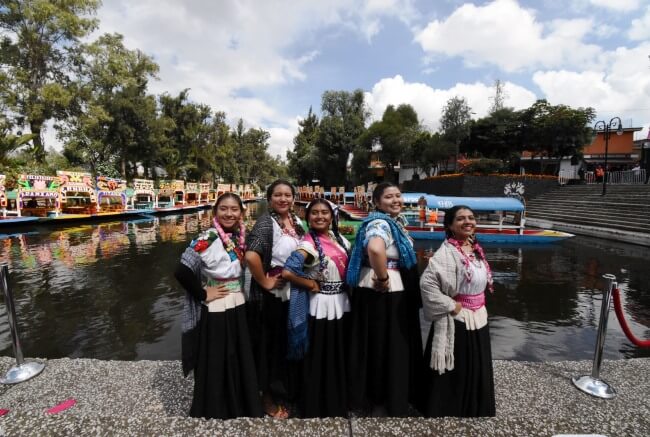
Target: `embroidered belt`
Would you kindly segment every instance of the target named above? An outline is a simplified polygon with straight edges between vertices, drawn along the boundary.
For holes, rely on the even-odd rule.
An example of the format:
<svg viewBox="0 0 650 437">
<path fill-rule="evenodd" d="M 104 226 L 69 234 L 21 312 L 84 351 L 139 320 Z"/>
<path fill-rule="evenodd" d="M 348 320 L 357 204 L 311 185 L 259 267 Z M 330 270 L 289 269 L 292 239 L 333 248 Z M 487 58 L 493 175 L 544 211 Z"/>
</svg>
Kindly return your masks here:
<svg viewBox="0 0 650 437">
<path fill-rule="evenodd" d="M 238 278 L 212 278 L 207 280 L 207 286 L 218 286 L 222 285 L 226 287 L 230 293 L 242 292 L 242 281 Z"/>
<path fill-rule="evenodd" d="M 474 295 L 464 294 L 459 294 L 454 296 L 454 300 L 460 303 L 462 307 L 472 310 L 476 310 L 484 306 L 485 306 L 485 294 L 483 293 Z"/>
<path fill-rule="evenodd" d="M 392 258 L 388 258 L 386 263 L 387 269 L 392 270 L 399 270 L 400 266 L 399 259 Z M 366 260 L 362 263 L 363 267 L 372 268 L 367 260 Z"/>
<path fill-rule="evenodd" d="M 387 268 L 391 270 L 398 270 L 400 269 L 399 260 L 400 259 L 388 258 L 387 261 Z"/>
<path fill-rule="evenodd" d="M 334 295 L 343 293 L 346 289 L 346 284 L 342 281 L 319 281 L 320 289 L 319 293 L 329 295 Z"/>
</svg>

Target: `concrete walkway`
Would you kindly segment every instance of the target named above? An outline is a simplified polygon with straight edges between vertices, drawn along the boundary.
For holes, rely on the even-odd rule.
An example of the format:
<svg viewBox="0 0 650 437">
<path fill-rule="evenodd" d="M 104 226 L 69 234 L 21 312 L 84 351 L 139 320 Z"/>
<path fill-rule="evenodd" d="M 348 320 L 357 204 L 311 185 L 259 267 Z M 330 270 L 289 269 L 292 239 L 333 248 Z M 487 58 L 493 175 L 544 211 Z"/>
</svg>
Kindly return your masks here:
<svg viewBox="0 0 650 437">
<path fill-rule="evenodd" d="M 570 382 L 570 377 L 590 373 L 591 363 L 586 361 L 542 363 L 495 361 L 495 376 L 497 417 L 482 419 L 371 418 L 290 420 L 256 419 L 239 419 L 226 421 L 193 419 L 186 416 L 191 400 L 193 382 L 182 378 L 180 362 L 160 361 L 104 361 L 88 359 L 58 359 L 46 361 L 47 367 L 42 374 L 30 381 L 13 386 L 0 386 L 0 408 L 11 410 L 0 419 L 0 436 L 50 436 L 69 435 L 144 436 L 200 436 L 204 435 L 253 436 L 281 435 L 286 436 L 318 435 L 331 436 L 410 436 L 429 435 L 462 436 L 549 436 L 557 434 L 597 434 L 609 436 L 650 436 L 650 359 L 633 359 L 604 362 L 601 376 L 613 385 L 619 394 L 614 400 L 600 400 L 579 392 Z M 45 410 L 73 397 L 78 404 L 56 415 L 45 415 Z M 12 358 L 0 357 L 0 373 L 4 374 L 14 362 Z"/>
</svg>

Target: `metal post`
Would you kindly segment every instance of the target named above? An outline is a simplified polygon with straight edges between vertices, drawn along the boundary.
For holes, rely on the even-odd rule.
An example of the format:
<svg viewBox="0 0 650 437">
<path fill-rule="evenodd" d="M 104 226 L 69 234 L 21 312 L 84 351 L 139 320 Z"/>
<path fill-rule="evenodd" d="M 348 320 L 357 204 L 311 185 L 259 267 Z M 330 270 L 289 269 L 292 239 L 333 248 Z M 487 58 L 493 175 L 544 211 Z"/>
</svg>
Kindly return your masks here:
<svg viewBox="0 0 650 437">
<path fill-rule="evenodd" d="M 12 341 L 13 349 L 16 360 L 16 366 L 9 369 L 4 377 L 0 378 L 0 383 L 5 384 L 13 384 L 26 381 L 39 374 L 44 368 L 46 364 L 35 362 L 25 362 L 20 342 L 17 323 L 16 322 L 16 315 L 13 294 L 9 286 L 9 272 L 7 263 L 2 263 L 0 266 L 0 286 L 3 291 Z"/>
<path fill-rule="evenodd" d="M 611 126 L 606 124 L 604 137 L 605 141 L 605 154 L 604 169 L 603 180 L 602 195 L 604 196 L 606 195 L 606 191 L 608 172 L 608 142 L 609 142 Z"/>
<path fill-rule="evenodd" d="M 607 326 L 611 297 L 613 288 L 617 286 L 616 277 L 611 274 L 606 274 L 602 276 L 606 281 L 606 287 L 604 291 L 595 349 L 591 375 L 587 375 L 576 378 L 572 378 L 572 381 L 577 388 L 593 396 L 605 399 L 611 399 L 616 396 L 616 392 L 613 387 L 606 382 L 599 378 L 600 369 L 602 362 L 602 356 Z"/>
</svg>

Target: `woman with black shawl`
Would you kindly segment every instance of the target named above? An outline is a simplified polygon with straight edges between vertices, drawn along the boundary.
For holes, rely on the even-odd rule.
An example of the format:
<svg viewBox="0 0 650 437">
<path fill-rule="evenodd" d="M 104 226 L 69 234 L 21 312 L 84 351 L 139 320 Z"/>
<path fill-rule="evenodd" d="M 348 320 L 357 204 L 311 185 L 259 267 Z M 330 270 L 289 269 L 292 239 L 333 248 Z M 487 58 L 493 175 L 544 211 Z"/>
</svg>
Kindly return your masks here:
<svg viewBox="0 0 650 437">
<path fill-rule="evenodd" d="M 297 366 L 292 366 L 287 361 L 287 321 L 290 292 L 290 286 L 281 276 L 285 261 L 298 246 L 305 232 L 298 217 L 292 212 L 295 190 L 289 182 L 284 180 L 276 180 L 268 187 L 266 195 L 269 212 L 258 219 L 248 236 L 245 259 L 252 277 L 250 292 L 249 320 L 251 335 L 253 339 L 258 378 L 264 411 L 271 417 L 284 419 L 289 415 L 283 403 L 294 399 L 299 389 L 298 384 L 300 376 Z"/>
</svg>

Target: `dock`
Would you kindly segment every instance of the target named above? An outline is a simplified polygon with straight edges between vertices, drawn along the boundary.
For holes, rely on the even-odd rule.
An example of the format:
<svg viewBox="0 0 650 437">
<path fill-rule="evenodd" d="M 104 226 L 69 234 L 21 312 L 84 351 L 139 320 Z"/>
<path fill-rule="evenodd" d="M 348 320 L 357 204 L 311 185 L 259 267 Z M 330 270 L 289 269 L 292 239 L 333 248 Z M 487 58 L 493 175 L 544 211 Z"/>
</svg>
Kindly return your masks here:
<svg viewBox="0 0 650 437">
<path fill-rule="evenodd" d="M 567 435 L 650 436 L 650 358 L 604 361 L 600 376 L 616 389 L 617 397 L 612 400 L 597 399 L 579 391 L 570 383 L 572 377 L 591 373 L 591 361 L 569 361 L 540 363 L 494 360 L 497 417 L 491 418 L 372 418 L 351 416 L 347 418 L 277 420 L 269 418 L 243 418 L 223 421 L 188 418 L 187 413 L 191 403 L 193 384 L 192 378 L 183 379 L 180 361 L 110 361 L 65 358 L 44 360 L 46 367 L 42 374 L 29 381 L 13 386 L 0 386 L 0 409 L 10 410 L 0 418 L 0 436 L 70 436 L 74 435 L 139 436 L 348 436 L 540 436 Z M 73 398 L 77 404 L 57 414 L 46 414 L 47 409 Z M 0 357 L 0 371 L 3 375 L 15 362 L 12 357 Z"/>
</svg>

